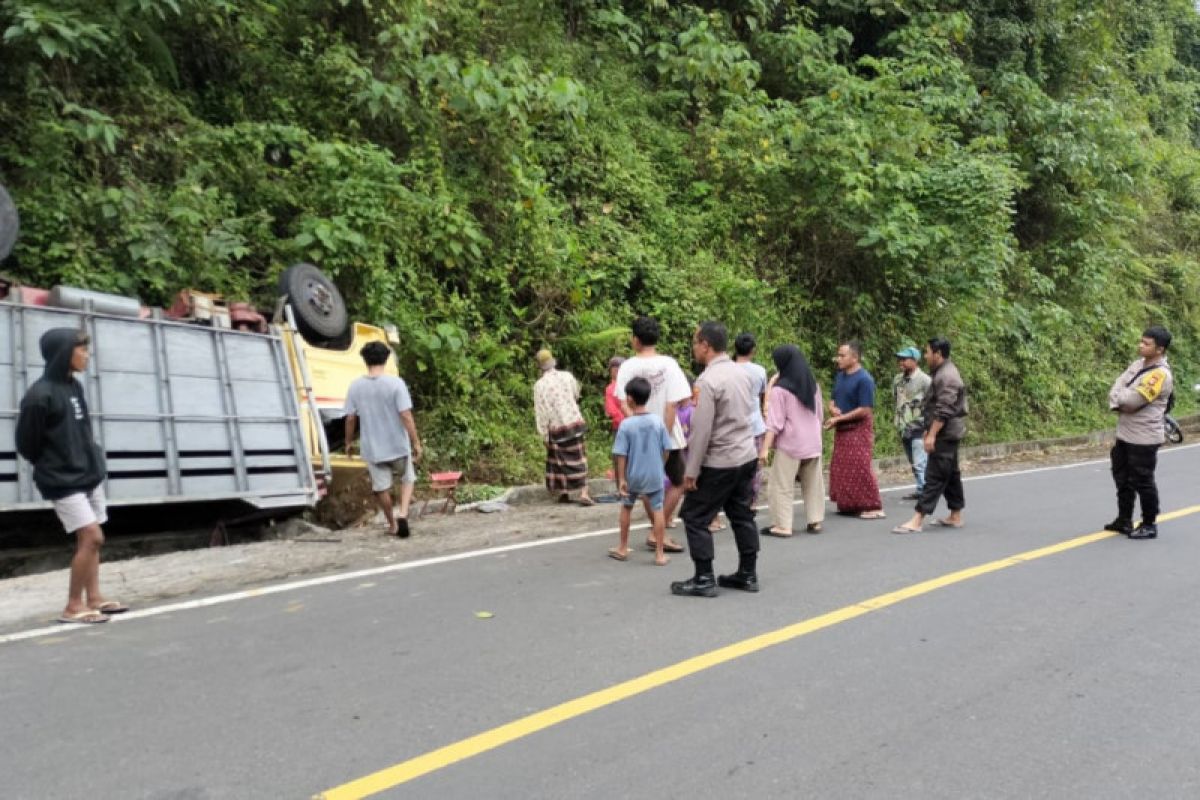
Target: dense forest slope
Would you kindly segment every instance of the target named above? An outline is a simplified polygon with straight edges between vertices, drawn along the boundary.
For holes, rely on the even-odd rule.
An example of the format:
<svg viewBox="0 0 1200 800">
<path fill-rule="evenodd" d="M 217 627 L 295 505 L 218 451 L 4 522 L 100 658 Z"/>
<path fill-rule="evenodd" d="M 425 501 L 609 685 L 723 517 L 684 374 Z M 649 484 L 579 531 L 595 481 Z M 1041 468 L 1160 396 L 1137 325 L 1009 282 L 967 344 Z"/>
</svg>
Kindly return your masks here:
<svg viewBox="0 0 1200 800">
<path fill-rule="evenodd" d="M 549 344 L 593 392 L 587 412 L 599 421 L 605 365 L 635 311 L 658 315 L 669 332 L 668 351 L 684 356 L 692 324 L 709 316 L 757 333 L 764 346 L 795 340 L 825 366 L 838 337 L 859 336 L 878 377 L 891 373 L 893 349 L 940 332 L 952 338 L 973 395 L 975 441 L 1062 432 L 1106 424 L 1103 394 L 1146 324 L 1160 321 L 1176 332 L 1179 384 L 1191 385 L 1198 327 L 1200 22 L 1190 0 L 737 0 L 685 3 L 656 0 L 0 0 L 0 175 L 23 212 L 23 236 L 4 269 L 36 284 L 71 283 L 161 302 L 185 285 L 270 301 L 277 274 L 292 261 L 313 260 L 336 276 L 358 318 L 399 325 L 402 357 L 438 464 L 473 464 L 477 476 L 530 477 L 539 471 L 529 400 L 534 350 Z"/>
</svg>

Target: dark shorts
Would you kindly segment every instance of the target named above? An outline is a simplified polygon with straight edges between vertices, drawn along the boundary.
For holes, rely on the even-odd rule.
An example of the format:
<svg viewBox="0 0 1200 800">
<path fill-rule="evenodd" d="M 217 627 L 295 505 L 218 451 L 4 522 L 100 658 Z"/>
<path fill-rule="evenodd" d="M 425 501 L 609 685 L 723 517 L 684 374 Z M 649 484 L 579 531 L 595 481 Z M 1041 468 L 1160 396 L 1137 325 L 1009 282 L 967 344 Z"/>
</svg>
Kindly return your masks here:
<svg viewBox="0 0 1200 800">
<path fill-rule="evenodd" d="M 671 450 L 665 463 L 665 474 L 673 486 L 678 487 L 682 486 L 685 480 L 686 464 L 683 454 L 683 450 Z"/>
</svg>

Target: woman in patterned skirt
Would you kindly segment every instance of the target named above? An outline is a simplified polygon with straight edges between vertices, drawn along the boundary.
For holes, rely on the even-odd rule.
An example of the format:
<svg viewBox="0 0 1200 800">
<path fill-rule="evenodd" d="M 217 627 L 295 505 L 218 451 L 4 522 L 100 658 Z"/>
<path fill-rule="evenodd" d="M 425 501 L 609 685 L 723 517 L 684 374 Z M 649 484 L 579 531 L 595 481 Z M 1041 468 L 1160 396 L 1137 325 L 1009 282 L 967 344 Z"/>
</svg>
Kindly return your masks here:
<svg viewBox="0 0 1200 800">
<path fill-rule="evenodd" d="M 550 350 L 544 349 L 537 353 L 536 359 L 542 375 L 533 388 L 537 429 L 547 449 L 545 483 L 548 491 L 560 495 L 560 502 L 569 502 L 571 492 L 579 490 L 579 503 L 586 506 L 595 505 L 588 492 L 588 467 L 586 451 L 586 425 L 578 405 L 580 389 L 577 381 L 570 373 L 556 369 L 556 362 Z"/>
</svg>

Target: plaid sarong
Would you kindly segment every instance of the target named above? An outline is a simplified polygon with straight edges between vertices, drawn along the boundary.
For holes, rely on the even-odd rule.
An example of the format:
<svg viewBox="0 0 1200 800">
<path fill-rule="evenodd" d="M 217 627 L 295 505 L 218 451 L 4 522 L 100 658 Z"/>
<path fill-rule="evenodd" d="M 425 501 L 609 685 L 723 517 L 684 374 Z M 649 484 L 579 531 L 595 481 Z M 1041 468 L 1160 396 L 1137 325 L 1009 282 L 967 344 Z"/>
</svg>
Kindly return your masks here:
<svg viewBox="0 0 1200 800">
<path fill-rule="evenodd" d="M 882 509 L 882 501 L 877 480 L 872 467 L 873 445 L 873 419 L 869 416 L 863 419 L 838 425 L 835 431 L 834 445 L 831 459 L 829 493 L 831 500 L 835 502 L 840 513 L 858 513 Z"/>
<path fill-rule="evenodd" d="M 545 485 L 550 492 L 560 493 L 581 489 L 587 485 L 588 475 L 585 434 L 586 426 L 582 421 L 574 425 L 553 430 L 546 445 L 547 451 L 545 474 Z"/>
</svg>

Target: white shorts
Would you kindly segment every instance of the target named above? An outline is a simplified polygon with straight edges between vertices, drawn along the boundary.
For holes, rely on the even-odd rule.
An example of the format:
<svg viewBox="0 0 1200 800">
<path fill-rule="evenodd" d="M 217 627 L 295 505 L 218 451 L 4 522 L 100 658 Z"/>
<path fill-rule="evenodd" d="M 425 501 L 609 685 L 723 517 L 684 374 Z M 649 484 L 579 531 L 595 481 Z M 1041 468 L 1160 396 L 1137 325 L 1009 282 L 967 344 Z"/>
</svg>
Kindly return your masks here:
<svg viewBox="0 0 1200 800">
<path fill-rule="evenodd" d="M 414 484 L 416 480 L 415 471 L 410 457 L 403 457 L 393 461 L 377 463 L 368 462 L 367 467 L 373 491 L 377 493 L 391 490 L 393 486 L 396 475 L 400 475 L 403 484 Z"/>
<path fill-rule="evenodd" d="M 106 499 L 102 486 L 98 486 L 87 494 L 80 492 L 53 501 L 53 507 L 60 521 L 68 534 L 72 534 L 92 524 L 102 525 L 107 522 Z"/>
</svg>

